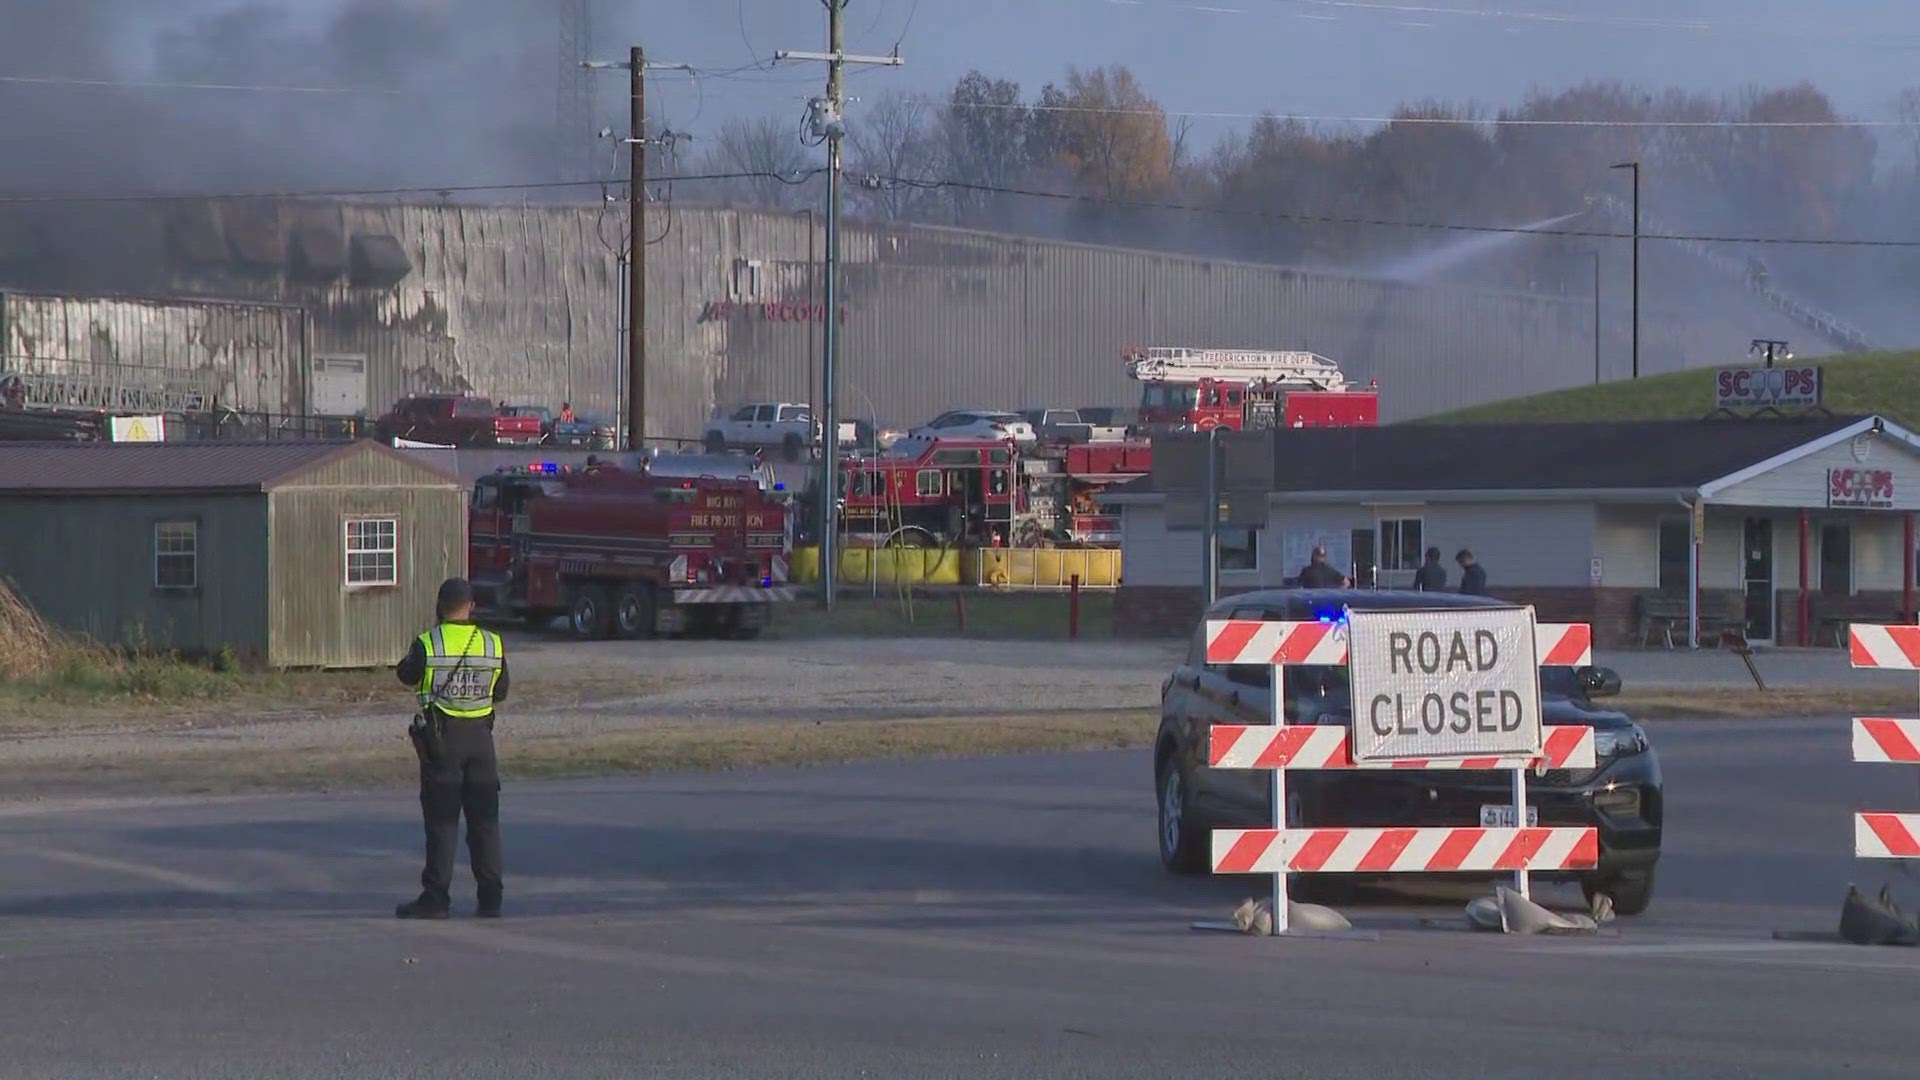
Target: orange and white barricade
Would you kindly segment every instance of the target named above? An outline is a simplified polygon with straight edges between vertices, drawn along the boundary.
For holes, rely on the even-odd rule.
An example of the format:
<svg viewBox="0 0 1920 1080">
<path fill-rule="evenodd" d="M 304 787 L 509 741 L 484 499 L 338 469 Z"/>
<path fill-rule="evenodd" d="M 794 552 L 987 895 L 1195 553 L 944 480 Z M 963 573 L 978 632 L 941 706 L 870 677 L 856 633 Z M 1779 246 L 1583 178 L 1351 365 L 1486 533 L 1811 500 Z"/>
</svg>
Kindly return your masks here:
<svg viewBox="0 0 1920 1080">
<path fill-rule="evenodd" d="M 1920 626 L 1851 624 L 1848 631 L 1851 662 L 1853 667 L 1920 671 Z M 1860 763 L 1920 764 L 1920 719 L 1856 718 L 1852 722 L 1852 759 Z M 1920 858 L 1920 814 L 1869 811 L 1854 814 L 1855 855 L 1860 858 Z"/>
<path fill-rule="evenodd" d="M 1214 725 L 1209 732 L 1209 766 L 1272 771 L 1273 827 L 1213 831 L 1211 869 L 1220 874 L 1273 874 L 1273 934 L 1287 932 L 1288 873 L 1409 873 L 1513 871 L 1518 891 L 1528 892 L 1527 872 L 1591 869 L 1599 864 L 1598 832 L 1590 827 L 1527 827 L 1526 776 L 1529 770 L 1596 768 L 1594 729 L 1566 726 L 1544 727 L 1539 753 L 1356 761 L 1349 726 L 1286 724 L 1284 673 L 1288 666 L 1349 664 L 1348 622 L 1344 620 L 1311 622 L 1211 620 L 1207 623 L 1207 664 L 1272 666 L 1272 725 Z M 1286 772 L 1359 768 L 1511 771 L 1515 827 L 1449 827 L 1399 828 L 1287 827 Z M 1588 624 L 1534 624 L 1534 657 L 1539 666 L 1589 666 L 1592 660 L 1591 633 Z"/>
</svg>

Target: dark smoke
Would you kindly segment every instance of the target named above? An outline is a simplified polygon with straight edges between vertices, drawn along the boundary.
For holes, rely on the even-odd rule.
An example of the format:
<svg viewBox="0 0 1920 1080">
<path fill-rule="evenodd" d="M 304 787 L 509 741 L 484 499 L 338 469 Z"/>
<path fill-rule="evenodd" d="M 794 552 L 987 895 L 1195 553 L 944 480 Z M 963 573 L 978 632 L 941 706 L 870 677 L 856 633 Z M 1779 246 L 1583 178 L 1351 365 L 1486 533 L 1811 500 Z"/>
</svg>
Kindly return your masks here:
<svg viewBox="0 0 1920 1080">
<path fill-rule="evenodd" d="M 55 0 L 0 0 L 0 76 L 147 83 L 225 84 L 262 87 L 342 87 L 364 92 L 334 94 L 0 82 L 0 194 L 206 192 L 543 182 L 556 179 L 555 120 L 558 27 L 553 0 Z"/>
</svg>

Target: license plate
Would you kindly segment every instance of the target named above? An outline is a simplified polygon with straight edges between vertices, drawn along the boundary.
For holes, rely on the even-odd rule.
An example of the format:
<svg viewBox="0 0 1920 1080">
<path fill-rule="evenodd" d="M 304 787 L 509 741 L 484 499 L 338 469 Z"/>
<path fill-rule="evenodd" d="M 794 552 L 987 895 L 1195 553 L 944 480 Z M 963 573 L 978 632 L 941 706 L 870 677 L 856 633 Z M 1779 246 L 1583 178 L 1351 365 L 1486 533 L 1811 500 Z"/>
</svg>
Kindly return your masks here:
<svg viewBox="0 0 1920 1080">
<path fill-rule="evenodd" d="M 1516 828 L 1514 808 L 1511 804 L 1483 804 L 1480 809 L 1480 825 L 1485 828 Z M 1527 809 L 1527 827 L 1538 827 L 1538 808 L 1530 805 Z"/>
</svg>

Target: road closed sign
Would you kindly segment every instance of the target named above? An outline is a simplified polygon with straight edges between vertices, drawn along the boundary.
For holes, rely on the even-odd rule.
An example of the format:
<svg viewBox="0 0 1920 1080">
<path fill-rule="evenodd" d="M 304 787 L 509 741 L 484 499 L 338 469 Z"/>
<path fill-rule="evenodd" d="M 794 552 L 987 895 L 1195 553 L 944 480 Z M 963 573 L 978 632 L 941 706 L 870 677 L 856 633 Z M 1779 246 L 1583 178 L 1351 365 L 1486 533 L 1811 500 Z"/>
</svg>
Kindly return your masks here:
<svg viewBox="0 0 1920 1080">
<path fill-rule="evenodd" d="M 1538 754 L 1543 738 L 1534 614 L 1531 607 L 1349 613 L 1349 674 L 1352 694 L 1351 753 L 1356 765 L 1412 760 Z"/>
</svg>

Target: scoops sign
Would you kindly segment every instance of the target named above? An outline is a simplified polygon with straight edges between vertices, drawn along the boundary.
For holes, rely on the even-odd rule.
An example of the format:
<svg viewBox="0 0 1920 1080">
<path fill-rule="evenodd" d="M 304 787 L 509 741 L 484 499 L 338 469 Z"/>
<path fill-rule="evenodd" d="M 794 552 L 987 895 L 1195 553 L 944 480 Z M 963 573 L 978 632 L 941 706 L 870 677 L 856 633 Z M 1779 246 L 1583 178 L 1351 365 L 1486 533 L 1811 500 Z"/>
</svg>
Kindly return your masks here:
<svg viewBox="0 0 1920 1080">
<path fill-rule="evenodd" d="M 1892 508 L 1894 499 L 1894 475 L 1891 470 L 1856 468 L 1830 468 L 1828 472 L 1828 486 L 1827 503 L 1828 507 Z"/>
<path fill-rule="evenodd" d="M 1716 372 L 1715 389 L 1715 405 L 1716 409 L 1737 410 L 1792 407 L 1811 408 L 1821 403 L 1821 369 L 1814 366 L 1803 367 L 1726 369 Z"/>
</svg>

